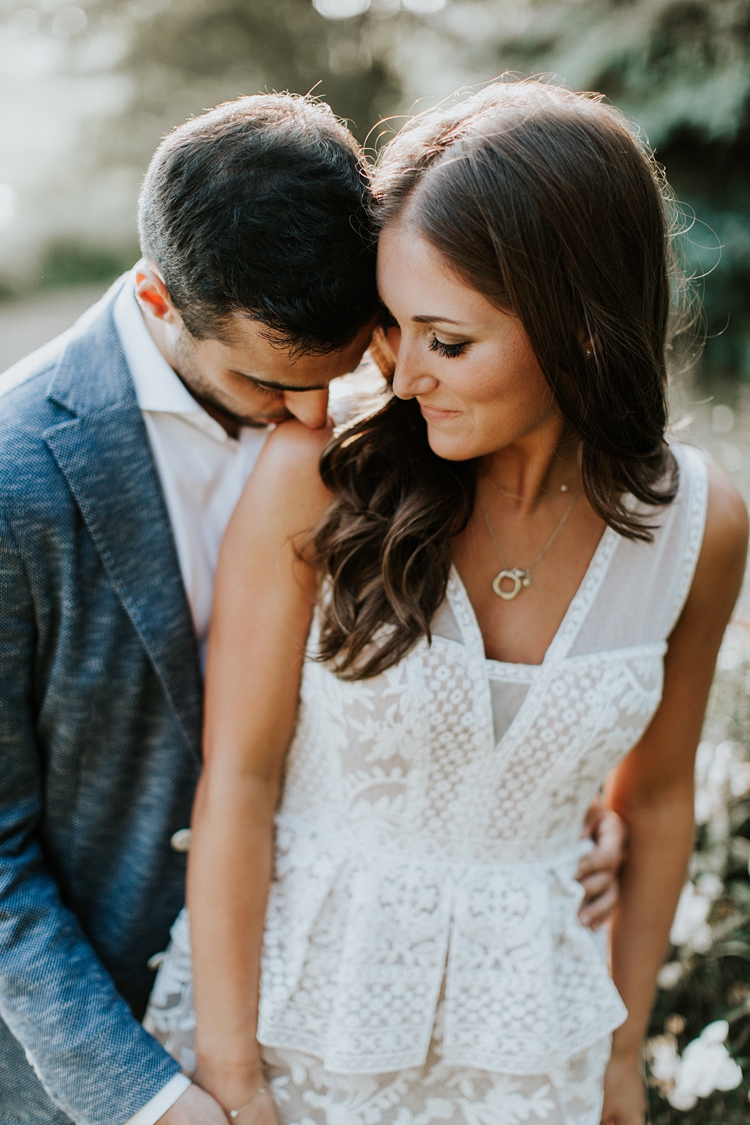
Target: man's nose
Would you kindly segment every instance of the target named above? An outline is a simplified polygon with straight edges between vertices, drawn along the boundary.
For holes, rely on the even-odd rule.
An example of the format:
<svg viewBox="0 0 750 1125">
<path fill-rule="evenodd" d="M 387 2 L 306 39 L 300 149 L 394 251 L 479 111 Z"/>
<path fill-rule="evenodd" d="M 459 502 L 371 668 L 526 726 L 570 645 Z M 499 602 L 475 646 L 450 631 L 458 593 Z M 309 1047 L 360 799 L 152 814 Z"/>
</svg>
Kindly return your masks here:
<svg viewBox="0 0 750 1125">
<path fill-rule="evenodd" d="M 284 403 L 289 412 L 310 429 L 321 429 L 327 424 L 328 400 L 328 388 L 306 391 L 289 391 L 284 393 Z"/>
</svg>

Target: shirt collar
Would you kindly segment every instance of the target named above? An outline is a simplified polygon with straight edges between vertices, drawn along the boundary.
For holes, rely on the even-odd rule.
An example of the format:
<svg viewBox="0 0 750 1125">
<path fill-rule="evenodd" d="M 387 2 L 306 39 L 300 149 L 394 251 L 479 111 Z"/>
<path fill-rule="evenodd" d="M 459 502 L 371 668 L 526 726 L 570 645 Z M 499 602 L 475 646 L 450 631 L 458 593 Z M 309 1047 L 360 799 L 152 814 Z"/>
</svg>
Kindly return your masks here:
<svg viewBox="0 0 750 1125">
<path fill-rule="evenodd" d="M 209 417 L 198 402 L 193 397 L 160 352 L 148 329 L 135 296 L 135 266 L 116 300 L 113 311 L 114 320 L 133 381 L 138 404 L 142 411 L 203 415 Z"/>
</svg>

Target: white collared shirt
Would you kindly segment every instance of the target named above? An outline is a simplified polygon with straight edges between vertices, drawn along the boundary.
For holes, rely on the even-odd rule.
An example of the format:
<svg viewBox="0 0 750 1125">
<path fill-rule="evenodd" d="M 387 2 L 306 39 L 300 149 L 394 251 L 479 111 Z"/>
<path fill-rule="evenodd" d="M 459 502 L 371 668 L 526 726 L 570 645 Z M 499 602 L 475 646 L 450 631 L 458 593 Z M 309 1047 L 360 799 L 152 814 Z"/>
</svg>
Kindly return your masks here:
<svg viewBox="0 0 750 1125">
<path fill-rule="evenodd" d="M 123 1124 L 126 1125 L 154 1125 L 172 1106 L 192 1083 L 188 1077 L 183 1074 L 177 1074 L 151 1099 L 134 1115 Z"/>
<path fill-rule="evenodd" d="M 172 526 L 180 568 L 203 660 L 212 606 L 214 577 L 221 540 L 231 515 L 271 429 L 243 427 L 238 439 L 231 438 L 192 396 L 160 352 L 147 327 L 135 297 L 134 280 L 126 282 L 114 305 L 114 318 L 142 412 Z"/>
<path fill-rule="evenodd" d="M 174 536 L 179 564 L 204 664 L 212 604 L 214 577 L 221 540 L 230 517 L 266 439 L 271 429 L 242 428 L 238 439 L 233 439 L 195 400 L 162 355 L 149 332 L 134 293 L 135 270 L 115 301 L 114 319 L 135 388 L 136 397 L 144 419 Z M 186 1075 L 178 1074 L 124 1125 L 154 1125 L 191 1084 Z"/>
</svg>

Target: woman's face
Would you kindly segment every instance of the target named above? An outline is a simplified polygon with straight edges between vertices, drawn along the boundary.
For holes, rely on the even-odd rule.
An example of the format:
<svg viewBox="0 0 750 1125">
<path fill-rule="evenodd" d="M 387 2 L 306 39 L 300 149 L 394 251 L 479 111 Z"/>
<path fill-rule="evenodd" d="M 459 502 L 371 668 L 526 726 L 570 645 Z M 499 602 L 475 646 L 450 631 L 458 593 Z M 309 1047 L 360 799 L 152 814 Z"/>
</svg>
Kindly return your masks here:
<svg viewBox="0 0 750 1125">
<path fill-rule="evenodd" d="M 560 426 L 552 397 L 523 326 L 515 315 L 502 312 L 453 273 L 445 258 L 411 225 L 395 220 L 382 231 L 378 253 L 378 284 L 381 297 L 397 324 L 386 332 L 396 359 L 394 393 L 401 399 L 416 398 L 426 421 L 430 446 L 439 457 L 459 461 L 488 455 L 522 441 L 549 425 Z"/>
</svg>

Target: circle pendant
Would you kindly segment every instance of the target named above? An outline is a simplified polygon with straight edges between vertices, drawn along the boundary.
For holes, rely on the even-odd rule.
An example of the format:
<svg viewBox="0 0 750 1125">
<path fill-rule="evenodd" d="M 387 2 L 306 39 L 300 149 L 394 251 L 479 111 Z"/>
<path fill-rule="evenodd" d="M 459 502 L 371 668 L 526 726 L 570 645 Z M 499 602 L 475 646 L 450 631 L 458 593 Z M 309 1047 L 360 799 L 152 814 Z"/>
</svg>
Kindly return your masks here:
<svg viewBox="0 0 750 1125">
<path fill-rule="evenodd" d="M 515 567 L 501 570 L 492 581 L 492 588 L 494 593 L 503 600 L 514 600 L 523 588 L 531 585 L 531 577 L 528 572 L 520 568 Z M 503 582 L 512 584 L 511 588 L 504 587 Z"/>
</svg>

